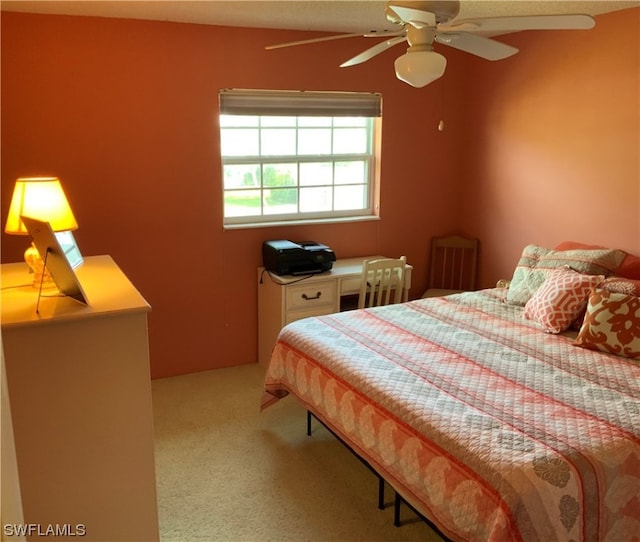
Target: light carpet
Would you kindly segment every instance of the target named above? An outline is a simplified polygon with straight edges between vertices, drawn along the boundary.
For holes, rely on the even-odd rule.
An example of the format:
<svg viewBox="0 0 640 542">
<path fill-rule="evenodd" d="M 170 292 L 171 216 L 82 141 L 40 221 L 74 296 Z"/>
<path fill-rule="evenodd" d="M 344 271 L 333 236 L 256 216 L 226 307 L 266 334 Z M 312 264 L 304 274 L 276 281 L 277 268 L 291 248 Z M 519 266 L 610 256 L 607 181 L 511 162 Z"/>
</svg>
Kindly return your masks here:
<svg viewBox="0 0 640 542">
<path fill-rule="evenodd" d="M 387 486 L 385 497 L 387 505 L 383 511 L 377 508 L 377 478 L 318 422 L 314 420 L 312 437 L 306 436 L 306 412 L 292 396 L 263 411 L 259 411 L 264 371 L 256 364 L 152 380 L 159 521 L 162 542 L 228 541 L 232 542 L 309 541 L 442 541 L 440 537 L 405 506 L 402 511 L 402 527 L 393 526 L 393 491 Z"/>
</svg>

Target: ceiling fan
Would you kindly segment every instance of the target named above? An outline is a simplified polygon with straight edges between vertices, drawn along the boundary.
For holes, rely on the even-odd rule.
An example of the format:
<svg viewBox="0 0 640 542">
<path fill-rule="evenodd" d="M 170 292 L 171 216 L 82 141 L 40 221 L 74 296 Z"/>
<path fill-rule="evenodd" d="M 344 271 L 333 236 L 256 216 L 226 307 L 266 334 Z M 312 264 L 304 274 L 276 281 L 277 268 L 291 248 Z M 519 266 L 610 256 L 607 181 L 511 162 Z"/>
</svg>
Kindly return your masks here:
<svg viewBox="0 0 640 542">
<path fill-rule="evenodd" d="M 409 1 L 394 0 L 387 2 L 386 11 L 387 20 L 401 27 L 396 31 L 373 31 L 369 33 L 344 34 L 267 46 L 267 50 L 298 45 L 355 37 L 383 37 L 387 38 L 341 64 L 341 68 L 353 66 L 367 61 L 390 48 L 406 41 L 409 46 L 406 53 L 394 60 L 396 77 L 414 87 L 423 87 L 442 76 L 446 67 L 446 57 L 432 49 L 434 42 L 466 52 L 491 61 L 501 60 L 517 53 L 519 49 L 487 37 L 501 34 L 529 30 L 588 29 L 595 27 L 595 21 L 590 15 L 576 14 L 514 16 L 471 19 L 452 21 L 459 11 L 459 0 L 446 1 Z"/>
</svg>

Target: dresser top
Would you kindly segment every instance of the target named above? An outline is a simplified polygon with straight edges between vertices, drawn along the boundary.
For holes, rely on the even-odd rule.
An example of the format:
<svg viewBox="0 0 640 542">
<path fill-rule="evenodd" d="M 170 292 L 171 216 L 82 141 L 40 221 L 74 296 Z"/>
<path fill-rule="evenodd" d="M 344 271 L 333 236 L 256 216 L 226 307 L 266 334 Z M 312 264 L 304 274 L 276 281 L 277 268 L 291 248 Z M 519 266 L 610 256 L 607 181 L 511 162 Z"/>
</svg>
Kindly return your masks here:
<svg viewBox="0 0 640 542">
<path fill-rule="evenodd" d="M 79 319 L 109 315 L 116 313 L 150 311 L 150 306 L 109 255 L 84 257 L 84 262 L 75 271 L 88 300 L 88 306 L 68 297 L 60 296 L 56 288 L 43 290 L 36 314 L 36 307 L 38 300 L 38 288 L 32 287 L 33 275 L 29 274 L 25 263 L 1 264 L 1 320 L 2 328 L 24 325 L 52 323 L 64 320 Z"/>
</svg>

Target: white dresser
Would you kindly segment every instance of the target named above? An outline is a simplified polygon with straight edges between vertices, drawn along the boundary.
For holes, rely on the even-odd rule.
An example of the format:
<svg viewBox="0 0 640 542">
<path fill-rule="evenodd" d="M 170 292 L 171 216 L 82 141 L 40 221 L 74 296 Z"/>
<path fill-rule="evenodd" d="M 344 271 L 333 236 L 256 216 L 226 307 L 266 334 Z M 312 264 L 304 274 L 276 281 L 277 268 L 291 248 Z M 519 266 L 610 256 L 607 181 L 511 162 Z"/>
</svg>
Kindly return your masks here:
<svg viewBox="0 0 640 542">
<path fill-rule="evenodd" d="M 53 529 L 69 538 L 74 536 L 87 541 L 150 542 L 159 540 L 154 463 L 154 441 L 147 322 L 148 304 L 109 256 L 88 257 L 76 272 L 91 305 L 85 306 L 67 297 L 42 297 L 37 315 L 35 311 L 38 291 L 31 286 L 32 279 L 24 263 L 2 264 L 2 337 L 24 521 L 40 530 Z M 43 539 L 43 535 L 34 530 L 29 540 Z M 3 499 L 17 496 L 3 495 Z"/>
<path fill-rule="evenodd" d="M 346 307 L 353 308 L 348 298 L 357 296 L 360 288 L 363 260 L 380 258 L 384 256 L 368 256 L 335 261 L 331 270 L 323 273 L 303 277 L 287 275 L 282 276 L 267 272 L 264 268 L 258 268 L 258 361 L 264 367 L 268 362 L 279 331 L 287 324 L 305 317 L 316 316 L 338 312 Z M 411 283 L 412 266 L 407 265 L 405 276 L 405 292 L 409 290 Z"/>
</svg>

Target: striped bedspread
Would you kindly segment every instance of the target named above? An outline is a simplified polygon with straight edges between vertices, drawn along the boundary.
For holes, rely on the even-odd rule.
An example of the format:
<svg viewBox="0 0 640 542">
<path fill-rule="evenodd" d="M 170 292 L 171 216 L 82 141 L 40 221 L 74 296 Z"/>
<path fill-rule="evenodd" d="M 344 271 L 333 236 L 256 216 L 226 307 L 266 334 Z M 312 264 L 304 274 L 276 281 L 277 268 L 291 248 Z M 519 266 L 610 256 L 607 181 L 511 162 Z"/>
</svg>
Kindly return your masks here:
<svg viewBox="0 0 640 542">
<path fill-rule="evenodd" d="M 640 531 L 640 363 L 575 347 L 569 337 L 546 334 L 521 316 L 522 308 L 506 305 L 494 289 L 304 319 L 286 326 L 281 333 L 266 374 L 263 409 L 291 392 L 372 465 L 409 502 L 455 541 L 637 541 Z"/>
</svg>

